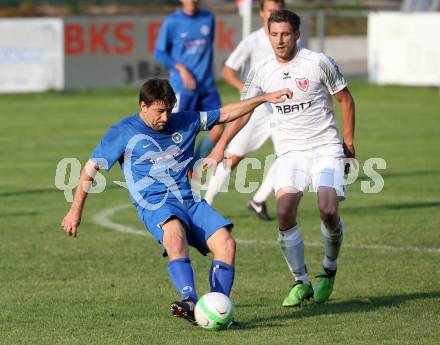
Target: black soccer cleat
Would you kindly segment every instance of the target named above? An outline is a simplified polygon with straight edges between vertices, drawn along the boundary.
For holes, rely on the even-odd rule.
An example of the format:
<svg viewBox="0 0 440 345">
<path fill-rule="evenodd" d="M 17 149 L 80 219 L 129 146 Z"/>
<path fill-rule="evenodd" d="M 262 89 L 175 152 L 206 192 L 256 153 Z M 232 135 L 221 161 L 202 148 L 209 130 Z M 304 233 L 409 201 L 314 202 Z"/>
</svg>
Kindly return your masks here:
<svg viewBox="0 0 440 345">
<path fill-rule="evenodd" d="M 248 203 L 248 209 L 253 212 L 261 219 L 265 221 L 271 221 L 273 218 L 269 215 L 267 211 L 267 207 L 265 202 L 258 203 L 251 199 Z"/>
<path fill-rule="evenodd" d="M 190 298 L 189 297 L 181 301 L 177 301 L 173 302 L 170 306 L 170 310 L 171 314 L 175 317 L 180 317 L 185 319 L 194 325 L 197 325 L 194 315 L 194 310 L 196 302 L 195 302 Z"/>
<path fill-rule="evenodd" d="M 240 329 L 241 327 L 240 323 L 239 323 L 233 319 L 232 320 L 228 326 L 227 328 L 230 329 L 234 330 L 235 329 Z"/>
</svg>

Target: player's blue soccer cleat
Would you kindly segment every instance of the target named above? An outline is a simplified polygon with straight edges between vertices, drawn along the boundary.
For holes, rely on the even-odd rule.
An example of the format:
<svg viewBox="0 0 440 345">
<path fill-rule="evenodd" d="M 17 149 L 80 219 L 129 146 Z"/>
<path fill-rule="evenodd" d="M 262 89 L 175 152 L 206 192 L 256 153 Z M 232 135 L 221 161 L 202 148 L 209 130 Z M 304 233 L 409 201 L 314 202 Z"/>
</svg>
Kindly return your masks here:
<svg viewBox="0 0 440 345">
<path fill-rule="evenodd" d="M 300 280 L 294 282 L 294 284 L 291 290 L 287 296 L 282 303 L 283 307 L 294 307 L 299 306 L 306 300 L 310 300 L 313 296 L 313 289 L 311 283 L 304 283 Z"/>
</svg>

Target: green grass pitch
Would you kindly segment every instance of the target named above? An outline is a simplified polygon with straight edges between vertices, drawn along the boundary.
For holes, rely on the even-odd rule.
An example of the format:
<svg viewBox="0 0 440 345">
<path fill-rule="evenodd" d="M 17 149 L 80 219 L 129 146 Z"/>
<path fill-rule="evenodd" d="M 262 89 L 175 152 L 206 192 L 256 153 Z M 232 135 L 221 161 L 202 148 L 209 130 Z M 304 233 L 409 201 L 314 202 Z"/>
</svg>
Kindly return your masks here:
<svg viewBox="0 0 440 345">
<path fill-rule="evenodd" d="M 78 158 L 83 164 L 105 130 L 123 116 L 137 112 L 137 89 L 102 91 L 9 95 L 0 95 L 0 344 L 204 344 L 400 344 L 440 344 L 440 97 L 436 88 L 377 87 L 355 79 L 349 84 L 357 104 L 356 149 L 361 166 L 370 157 L 383 157 L 388 167 L 381 172 L 386 184 L 380 194 L 366 194 L 361 191 L 361 181 L 370 179 L 363 173 L 349 188 L 348 200 L 340 206 L 347 228 L 341 255 L 335 289 L 330 301 L 323 305 L 308 304 L 298 309 L 283 309 L 280 303 L 291 287 L 291 277 L 276 242 L 277 222 L 260 222 L 246 210 L 246 203 L 250 196 L 232 191 L 219 197 L 215 206 L 235 223 L 234 235 L 242 241 L 238 243 L 236 277 L 232 298 L 236 305 L 236 317 L 244 326 L 240 329 L 211 333 L 169 316 L 168 305 L 177 295 L 168 279 L 165 259 L 161 258 L 161 248 L 149 237 L 116 232 L 95 222 L 95 217 L 107 209 L 129 204 L 128 192 L 111 181 L 123 179 L 118 166 L 106 175 L 107 187 L 104 193 L 89 196 L 77 239 L 68 238 L 58 226 L 69 206 L 62 192 L 53 187 L 57 162 L 66 157 Z M 318 214 L 314 194 L 308 192 L 300 207 L 299 219 L 306 241 L 306 257 L 311 277 L 318 273 L 322 252 Z M 209 291 L 208 274 L 210 260 L 191 251 L 199 295 Z M 127 227 L 143 229 L 134 209 L 127 207 L 106 216 L 110 222 Z M 229 102 L 238 99 L 235 92 L 221 84 L 222 101 Z M 253 155 L 261 158 L 272 151 L 268 142 L 263 149 Z M 250 171 L 247 181 L 259 181 L 261 172 Z M 271 214 L 275 212 L 273 196 L 269 202 Z"/>
</svg>

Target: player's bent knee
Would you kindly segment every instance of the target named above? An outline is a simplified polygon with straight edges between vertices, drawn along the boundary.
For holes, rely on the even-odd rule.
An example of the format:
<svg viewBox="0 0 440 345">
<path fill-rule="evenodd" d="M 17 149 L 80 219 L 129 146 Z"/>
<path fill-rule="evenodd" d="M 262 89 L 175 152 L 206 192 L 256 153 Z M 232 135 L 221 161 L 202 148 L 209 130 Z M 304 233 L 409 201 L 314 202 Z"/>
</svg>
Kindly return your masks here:
<svg viewBox="0 0 440 345">
<path fill-rule="evenodd" d="M 167 252 L 170 257 L 184 257 L 188 255 L 188 247 L 185 230 L 182 224 L 177 219 L 173 219 L 162 226 L 163 232 L 163 245 Z"/>
<path fill-rule="evenodd" d="M 231 236 L 229 238 L 228 237 L 224 243 L 224 252 L 232 256 L 235 256 L 236 248 L 236 243 L 235 239 Z"/>
<path fill-rule="evenodd" d="M 277 191 L 276 195 L 277 201 L 277 212 L 280 226 L 283 226 L 292 224 L 296 224 L 296 220 L 298 205 L 302 196 L 302 192 L 293 187 L 284 187 Z"/>
<path fill-rule="evenodd" d="M 209 248 L 215 259 L 223 261 L 229 264 L 233 264 L 235 260 L 236 244 L 235 240 L 230 233 L 226 228 L 222 228 L 209 238 L 207 243 Z"/>
<path fill-rule="evenodd" d="M 236 248 L 236 244 L 235 239 L 231 236 L 225 240 L 217 253 L 213 253 L 215 258 L 219 258 L 220 260 L 232 265 L 234 265 L 235 260 Z"/>
<path fill-rule="evenodd" d="M 338 215 L 338 210 L 337 206 L 333 205 L 328 205 L 320 207 L 320 215 L 321 219 L 325 222 L 330 222 L 335 219 Z"/>
<path fill-rule="evenodd" d="M 228 256 L 232 256 L 235 255 L 236 247 L 236 242 L 234 238 L 229 233 L 223 237 L 216 247 L 217 247 L 219 254 L 224 254 Z"/>
<path fill-rule="evenodd" d="M 174 236 L 167 240 L 169 241 L 164 242 L 164 246 L 167 251 L 168 255 L 185 255 L 187 247 L 186 242 L 182 237 Z"/>
<path fill-rule="evenodd" d="M 278 218 L 280 223 L 284 223 L 289 222 L 287 223 L 296 222 L 296 213 L 292 208 L 285 206 L 287 207 L 278 207 L 277 210 Z"/>
</svg>

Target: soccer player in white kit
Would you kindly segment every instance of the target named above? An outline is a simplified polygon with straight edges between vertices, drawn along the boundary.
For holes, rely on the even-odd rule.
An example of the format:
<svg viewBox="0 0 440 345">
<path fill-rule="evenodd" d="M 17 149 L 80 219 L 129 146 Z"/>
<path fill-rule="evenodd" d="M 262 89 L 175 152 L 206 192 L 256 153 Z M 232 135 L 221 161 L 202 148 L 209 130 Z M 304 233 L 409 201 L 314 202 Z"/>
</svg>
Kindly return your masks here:
<svg viewBox="0 0 440 345">
<path fill-rule="evenodd" d="M 242 40 L 226 61 L 222 73 L 224 80 L 234 87 L 241 93 L 243 90 L 244 82 L 240 79 L 239 72 L 246 77 L 248 72 L 254 68 L 257 64 L 274 55 L 274 52 L 270 43 L 267 22 L 271 13 L 284 7 L 284 0 L 260 0 L 260 15 L 264 26 L 258 30 L 253 32 L 249 36 Z M 251 118 L 244 128 L 235 136 L 229 144 L 227 150 L 231 160 L 227 169 L 224 165 L 219 165 L 215 173 L 210 179 L 204 199 L 212 206 L 215 198 L 228 180 L 232 169 L 234 169 L 245 155 L 251 152 L 258 150 L 267 140 L 271 136 L 270 121 L 270 116 L 272 112 L 270 105 L 264 104 L 255 109 Z M 254 196 L 249 202 L 248 207 L 251 211 L 255 212 L 260 219 L 267 220 L 272 220 L 267 211 L 266 200 L 273 191 L 274 166 L 273 163 L 267 171 L 260 187 Z"/>
<path fill-rule="evenodd" d="M 294 286 L 283 302 L 283 307 L 298 306 L 304 301 L 312 298 L 317 303 L 324 303 L 332 294 L 337 266 L 337 261 L 343 237 L 344 223 L 338 213 L 339 202 L 345 198 L 344 173 L 344 157 L 355 158 L 354 140 L 355 108 L 353 99 L 347 87 L 347 83 L 333 59 L 324 54 L 297 47 L 296 43 L 299 36 L 300 19 L 297 14 L 283 9 L 272 13 L 268 21 L 269 36 L 275 55 L 255 67 L 249 74 L 241 98 L 246 99 L 255 95 L 280 88 L 290 88 L 293 92 L 293 97 L 281 104 L 273 105 L 273 113 L 271 121 L 273 139 L 277 156 L 275 171 L 275 189 L 279 222 L 279 235 L 278 239 L 284 257 L 295 279 Z M 302 233 L 296 219 L 299 202 L 311 183 L 316 196 L 321 220 L 321 231 L 324 241 L 324 256 L 320 273 L 314 291 L 308 276 L 304 258 L 304 242 Z M 247 115 L 243 121 L 239 120 L 227 128 L 209 157 L 216 162 L 222 161 L 225 147 L 231 139 L 244 125 L 251 115 Z M 332 104 L 332 95 L 340 105 L 343 129 L 343 142 L 341 142 Z"/>
</svg>

